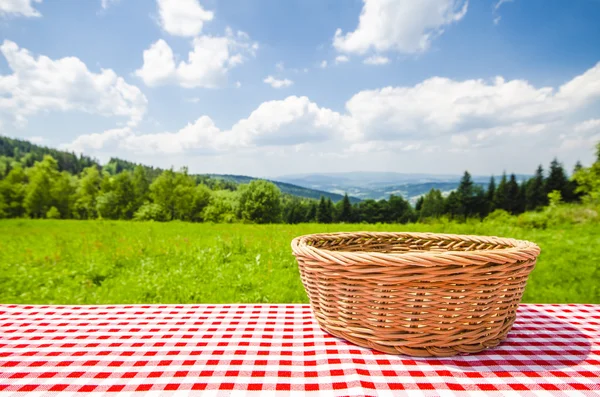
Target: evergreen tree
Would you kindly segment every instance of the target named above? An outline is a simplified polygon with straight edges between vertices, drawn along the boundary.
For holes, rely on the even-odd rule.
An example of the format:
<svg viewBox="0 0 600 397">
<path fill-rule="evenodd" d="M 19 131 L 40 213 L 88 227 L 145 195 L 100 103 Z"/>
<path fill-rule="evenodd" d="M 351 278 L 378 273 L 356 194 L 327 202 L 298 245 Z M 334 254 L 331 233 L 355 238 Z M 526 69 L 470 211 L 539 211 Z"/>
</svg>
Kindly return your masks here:
<svg viewBox="0 0 600 397">
<path fill-rule="evenodd" d="M 526 186 L 526 210 L 534 210 L 540 207 L 547 205 L 547 195 L 545 191 L 545 182 L 543 170 L 541 164 L 537 169 L 534 177 L 528 180 Z"/>
<path fill-rule="evenodd" d="M 507 184 L 507 195 L 508 203 L 505 209 L 513 214 L 517 214 L 519 211 L 519 206 L 520 190 L 518 182 L 517 182 L 515 174 L 511 174 L 509 181 Z"/>
<path fill-rule="evenodd" d="M 335 215 L 335 209 L 332 201 L 330 197 L 328 197 L 326 201 L 327 205 L 327 211 L 329 215 L 329 222 L 327 223 L 331 223 L 334 221 Z"/>
<path fill-rule="evenodd" d="M 505 172 L 504 172 L 500 181 L 495 191 L 494 199 L 493 204 L 494 209 L 501 209 L 506 211 L 510 211 L 510 207 L 507 178 Z"/>
<path fill-rule="evenodd" d="M 495 208 L 494 205 L 494 200 L 496 189 L 496 185 L 494 176 L 492 176 L 488 185 L 486 193 L 487 210 L 487 214 L 493 212 Z"/>
<path fill-rule="evenodd" d="M 312 199 L 309 205 L 305 219 L 306 219 L 306 222 L 310 222 L 309 223 L 317 221 L 317 217 L 318 207 L 317 202 L 313 200 Z"/>
<path fill-rule="evenodd" d="M 339 203 L 338 201 L 339 208 L 338 212 L 339 212 L 338 220 L 339 222 L 348 223 L 352 222 L 353 218 L 352 210 L 352 206 L 349 199 L 349 198 L 346 192 L 343 198 Z"/>
<path fill-rule="evenodd" d="M 545 191 L 546 195 L 556 190 L 560 192 L 563 200 L 566 202 L 572 201 L 573 197 L 571 192 L 569 192 L 569 185 L 567 177 L 563 168 L 562 164 L 560 164 L 556 158 L 550 163 L 550 168 L 549 175 L 546 181 Z"/>
<path fill-rule="evenodd" d="M 332 214 L 327 201 L 324 196 L 321 196 L 317 210 L 316 215 L 316 219 L 318 223 L 331 223 L 332 221 Z"/>
</svg>

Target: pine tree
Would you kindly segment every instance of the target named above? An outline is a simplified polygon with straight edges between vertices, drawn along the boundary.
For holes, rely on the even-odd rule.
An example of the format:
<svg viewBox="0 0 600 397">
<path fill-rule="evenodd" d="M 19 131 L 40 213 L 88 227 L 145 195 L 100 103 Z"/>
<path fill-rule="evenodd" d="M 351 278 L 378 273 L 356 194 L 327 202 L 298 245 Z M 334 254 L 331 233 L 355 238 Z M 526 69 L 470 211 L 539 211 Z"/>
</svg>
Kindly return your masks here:
<svg viewBox="0 0 600 397">
<path fill-rule="evenodd" d="M 547 205 L 548 201 L 546 192 L 545 191 L 545 182 L 543 170 L 541 164 L 537 169 L 535 174 L 533 178 L 529 179 L 526 186 L 526 210 L 534 210 L 540 207 Z"/>
<path fill-rule="evenodd" d="M 324 196 L 321 196 L 317 210 L 316 217 L 317 222 L 320 223 L 331 223 L 332 221 L 332 214 L 329 206 L 327 202 L 331 200 L 326 200 Z"/>
<path fill-rule="evenodd" d="M 506 211 L 510 211 L 510 206 L 508 192 L 508 187 L 506 173 L 504 172 L 500 181 L 495 191 L 493 203 L 493 207 L 496 209 L 501 209 Z"/>
<path fill-rule="evenodd" d="M 572 196 L 569 191 L 568 180 L 565 173 L 562 164 L 560 164 L 556 158 L 551 162 L 549 175 L 546 181 L 545 190 L 546 195 L 556 190 L 560 192 L 562 197 L 564 201 L 572 201 Z"/>
<path fill-rule="evenodd" d="M 339 212 L 338 220 L 341 222 L 348 223 L 352 222 L 352 206 L 349 199 L 349 198 L 346 192 L 343 198 L 338 204 L 340 205 Z"/>
<path fill-rule="evenodd" d="M 496 190 L 495 178 L 492 176 L 488 185 L 488 186 L 486 194 L 487 208 L 487 212 L 490 213 L 495 209 L 494 204 L 494 198 Z"/>
<path fill-rule="evenodd" d="M 517 183 L 515 174 L 511 174 L 509 181 L 507 184 L 507 191 L 508 205 L 506 210 L 516 215 L 519 211 L 519 201 L 520 191 L 518 181 Z"/>
<path fill-rule="evenodd" d="M 318 206 L 316 201 L 311 201 L 311 203 L 310 203 L 306 214 L 305 221 L 311 223 L 311 222 L 315 222 L 317 219 Z"/>
</svg>

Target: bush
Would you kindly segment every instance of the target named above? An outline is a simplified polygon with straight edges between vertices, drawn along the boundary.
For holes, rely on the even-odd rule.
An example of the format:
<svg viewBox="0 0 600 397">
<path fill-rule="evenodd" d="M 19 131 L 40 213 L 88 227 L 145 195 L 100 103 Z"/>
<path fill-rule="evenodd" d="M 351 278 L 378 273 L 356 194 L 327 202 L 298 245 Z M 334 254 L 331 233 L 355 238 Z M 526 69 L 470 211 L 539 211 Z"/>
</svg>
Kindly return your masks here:
<svg viewBox="0 0 600 397">
<path fill-rule="evenodd" d="M 53 206 L 47 211 L 46 216 L 46 218 L 51 219 L 60 219 L 61 215 L 57 208 Z"/>
<path fill-rule="evenodd" d="M 167 214 L 163 207 L 161 205 L 154 203 L 145 203 L 135 212 L 134 216 L 134 220 L 139 221 L 156 221 L 163 222 L 168 219 Z"/>
</svg>

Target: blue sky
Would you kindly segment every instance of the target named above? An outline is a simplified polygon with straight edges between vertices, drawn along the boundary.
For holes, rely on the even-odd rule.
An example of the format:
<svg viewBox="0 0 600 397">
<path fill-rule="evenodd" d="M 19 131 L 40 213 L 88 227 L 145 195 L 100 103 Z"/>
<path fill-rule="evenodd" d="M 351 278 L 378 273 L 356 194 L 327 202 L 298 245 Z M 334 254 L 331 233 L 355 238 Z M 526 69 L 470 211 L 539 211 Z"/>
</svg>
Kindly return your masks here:
<svg viewBox="0 0 600 397">
<path fill-rule="evenodd" d="M 234 173 L 270 177 L 301 172 L 376 171 L 459 173 L 466 169 L 476 174 L 509 172 L 530 173 L 556 156 L 570 169 L 578 159 L 587 164 L 593 160 L 593 145 L 600 137 L 600 0 L 515 0 L 511 1 L 421 0 L 285 0 L 226 1 L 208 0 L 90 0 L 86 1 L 0 0 L 0 133 L 95 156 L 105 162 L 111 155 L 163 167 L 188 165 L 192 172 Z"/>
</svg>

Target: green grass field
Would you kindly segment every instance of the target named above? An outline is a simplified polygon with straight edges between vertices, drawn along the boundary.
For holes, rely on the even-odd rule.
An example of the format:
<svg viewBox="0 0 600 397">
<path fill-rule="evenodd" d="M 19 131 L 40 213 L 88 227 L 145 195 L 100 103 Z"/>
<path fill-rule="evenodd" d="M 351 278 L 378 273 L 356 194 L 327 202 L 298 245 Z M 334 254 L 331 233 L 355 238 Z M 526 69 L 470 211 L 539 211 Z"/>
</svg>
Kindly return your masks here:
<svg viewBox="0 0 600 397">
<path fill-rule="evenodd" d="M 600 225 L 596 223 L 563 226 L 544 229 L 527 229 L 496 222 L 459 224 L 453 223 L 394 225 L 332 225 L 312 224 L 290 225 L 200 224 L 172 222 L 168 223 L 147 223 L 120 221 L 97 221 L 3 220 L 0 224 L 0 303 L 74 304 L 155 303 L 298 303 L 307 302 L 294 258 L 291 254 L 290 242 L 293 237 L 307 233 L 342 231 L 423 231 L 504 236 L 531 240 L 541 246 L 542 252 L 536 268 L 530 277 L 524 297 L 524 302 L 579 303 L 600 303 Z"/>
</svg>

